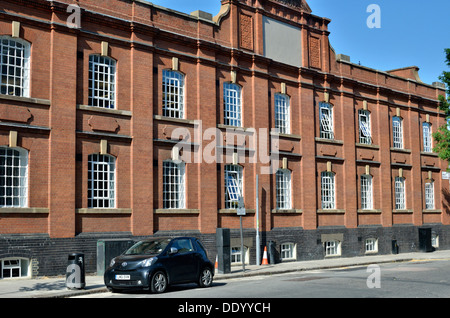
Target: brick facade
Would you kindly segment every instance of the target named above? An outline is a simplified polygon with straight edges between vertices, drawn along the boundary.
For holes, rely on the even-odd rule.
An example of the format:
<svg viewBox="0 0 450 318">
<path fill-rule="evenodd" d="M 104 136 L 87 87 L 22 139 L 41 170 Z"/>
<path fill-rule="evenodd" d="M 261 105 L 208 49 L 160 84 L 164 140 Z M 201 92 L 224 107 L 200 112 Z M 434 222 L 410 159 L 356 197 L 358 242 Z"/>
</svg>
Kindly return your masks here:
<svg viewBox="0 0 450 318">
<path fill-rule="evenodd" d="M 363 240 L 371 235 L 379 239 L 379 253 L 390 253 L 391 240 L 398 240 L 402 251 L 416 250 L 418 227 L 429 226 L 439 238 L 440 248 L 449 248 L 448 181 L 441 178 L 447 166 L 436 154 L 423 151 L 422 123 L 429 122 L 434 130 L 446 122 L 438 107 L 438 96 L 446 93 L 441 86 L 421 83 L 415 67 L 382 72 L 354 64 L 336 55 L 329 42 L 328 19 L 313 15 L 305 1 L 247 0 L 223 0 L 220 12 L 214 18 L 202 12 L 188 15 L 138 0 L 107 0 L 52 1 L 6 0 L 0 16 L 0 37 L 11 37 L 13 22 L 20 22 L 19 38 L 31 44 L 29 96 L 0 95 L 0 146 L 11 146 L 11 131 L 17 132 L 17 147 L 28 151 L 28 206 L 0 208 L 0 258 L 18 256 L 33 259 L 41 265 L 34 275 L 46 275 L 64 272 L 64 261 L 56 268 L 43 265 L 51 259 L 63 259 L 71 250 L 85 250 L 93 259 L 96 240 L 103 236 L 136 238 L 156 235 L 186 233 L 204 238 L 211 257 L 215 254 L 214 234 L 217 228 L 240 229 L 235 210 L 225 210 L 225 165 L 233 161 L 228 149 L 238 152 L 243 174 L 243 193 L 247 214 L 243 220 L 251 261 L 255 262 L 254 231 L 256 223 L 256 174 L 259 178 L 260 225 L 264 244 L 270 241 L 296 243 L 298 260 L 323 258 L 323 233 L 339 233 L 343 235 L 341 256 L 363 255 Z M 173 159 L 173 146 L 180 140 L 171 134 L 179 127 L 190 133 L 181 154 L 190 153 L 190 161 L 185 164 L 185 205 L 182 210 L 164 209 L 163 179 L 164 161 Z M 101 209 L 89 208 L 89 155 L 103 153 L 115 158 L 114 206 Z M 116 62 L 115 109 L 89 106 L 90 55 L 105 56 Z M 258 146 L 264 145 L 283 160 L 291 172 L 291 210 L 277 210 L 275 174 L 260 174 L 267 163 L 249 161 L 257 149 L 252 148 L 254 133 L 258 138 Z M 301 50 L 297 66 L 267 57 L 266 21 L 298 32 Z M 174 69 L 184 75 L 184 118 L 169 118 L 163 114 L 163 70 Z M 260 129 L 275 128 L 274 96 L 282 92 L 289 96 L 289 134 L 279 134 L 279 149 L 271 149 L 269 139 L 261 141 Z M 224 83 L 236 82 L 242 93 L 242 127 L 224 126 Z M 199 138 L 210 128 L 221 130 L 224 146 L 215 149 L 227 159 L 224 163 L 194 161 L 209 150 L 210 140 Z M 333 172 L 335 179 L 335 208 L 322 209 L 321 174 L 325 171 Z M 321 138 L 319 106 L 323 101 L 332 106 L 334 139 Z M 373 205 L 371 209 L 361 209 L 361 176 L 368 173 L 373 179 Z M 358 110 L 370 112 L 371 145 L 360 143 Z M 405 180 L 405 209 L 395 209 L 395 178 L 400 176 Z M 393 116 L 402 117 L 403 148 L 393 147 Z M 426 209 L 424 187 L 427 180 L 434 180 L 435 209 Z M 68 28 L 71 3 L 80 5 L 81 28 Z M 243 141 L 225 134 L 231 130 L 242 135 Z M 90 270 L 95 272 L 94 261 L 90 259 Z M 43 248 L 49 244 L 60 251 Z"/>
</svg>

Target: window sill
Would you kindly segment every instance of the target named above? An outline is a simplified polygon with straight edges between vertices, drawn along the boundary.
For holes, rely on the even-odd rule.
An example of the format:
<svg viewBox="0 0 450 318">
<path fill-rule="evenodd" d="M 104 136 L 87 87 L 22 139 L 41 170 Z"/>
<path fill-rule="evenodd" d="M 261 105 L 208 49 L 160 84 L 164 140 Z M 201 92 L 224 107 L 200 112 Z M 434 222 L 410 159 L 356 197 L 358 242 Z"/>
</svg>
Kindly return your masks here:
<svg viewBox="0 0 450 318">
<path fill-rule="evenodd" d="M 430 152 L 423 152 L 423 150 L 420 154 L 425 156 L 438 157 L 440 156 L 436 153 Z"/>
<path fill-rule="evenodd" d="M 378 150 L 380 149 L 380 146 L 371 144 L 356 143 L 356 147 L 366 148 Z"/>
<path fill-rule="evenodd" d="M 237 209 L 219 209 L 219 214 L 233 214 L 237 215 Z M 255 209 L 244 209 L 246 210 L 246 214 L 252 214 L 256 213 Z"/>
<path fill-rule="evenodd" d="M 413 212 L 413 210 L 411 209 L 403 209 L 399 210 L 393 210 L 392 213 L 401 214 L 412 214 Z"/>
<path fill-rule="evenodd" d="M 195 120 L 191 120 L 182 118 L 175 118 L 158 115 L 154 115 L 153 117 L 155 120 L 166 121 L 166 122 L 179 123 L 187 124 L 191 125 L 195 125 Z"/>
<path fill-rule="evenodd" d="M 441 214 L 442 212 L 442 210 L 438 209 L 425 209 L 421 212 L 428 214 Z"/>
<path fill-rule="evenodd" d="M 49 106 L 51 105 L 51 101 L 50 100 L 34 98 L 27 97 L 23 97 L 8 95 L 0 94 L 0 100 L 6 100 L 20 102 L 29 103 L 33 104 Z"/>
<path fill-rule="evenodd" d="M 319 214 L 345 214 L 345 210 L 343 209 L 318 209 L 317 212 Z"/>
<path fill-rule="evenodd" d="M 302 214 L 302 210 L 300 209 L 272 209 L 272 213 L 275 214 Z"/>
<path fill-rule="evenodd" d="M 49 209 L 47 208 L 21 208 L 7 207 L 3 207 L 5 208 L 0 208 L 0 214 L 47 214 L 49 213 Z"/>
<path fill-rule="evenodd" d="M 255 133 L 255 129 L 253 128 L 237 126 L 226 125 L 222 124 L 218 124 L 216 128 L 223 129 L 231 130 L 239 132 L 244 132 Z"/>
<path fill-rule="evenodd" d="M 93 106 L 81 105 L 77 105 L 77 109 L 80 110 L 84 110 L 88 111 L 101 113 L 108 114 L 119 115 L 128 117 L 132 117 L 132 112 L 130 111 L 123 110 L 111 109 Z"/>
<path fill-rule="evenodd" d="M 197 209 L 156 209 L 154 210 L 155 214 L 198 214 L 201 212 Z"/>
<path fill-rule="evenodd" d="M 382 212 L 382 210 L 378 209 L 358 209 L 357 212 L 359 214 L 381 214 Z"/>
<path fill-rule="evenodd" d="M 132 209 L 109 208 L 79 208 L 81 209 L 76 209 L 76 213 L 79 214 L 112 214 L 125 215 L 132 214 Z"/>
<path fill-rule="evenodd" d="M 271 131 L 270 134 L 270 135 L 279 137 L 289 139 L 300 140 L 302 139 L 300 135 L 293 134 L 289 133 L 280 133 Z"/>
<path fill-rule="evenodd" d="M 410 155 L 411 151 L 410 149 L 406 149 L 400 148 L 391 147 L 390 150 L 395 152 L 408 153 L 409 153 Z"/>
<path fill-rule="evenodd" d="M 315 141 L 317 142 L 333 144 L 343 145 L 345 143 L 341 140 L 339 140 L 323 138 L 315 137 Z"/>
</svg>

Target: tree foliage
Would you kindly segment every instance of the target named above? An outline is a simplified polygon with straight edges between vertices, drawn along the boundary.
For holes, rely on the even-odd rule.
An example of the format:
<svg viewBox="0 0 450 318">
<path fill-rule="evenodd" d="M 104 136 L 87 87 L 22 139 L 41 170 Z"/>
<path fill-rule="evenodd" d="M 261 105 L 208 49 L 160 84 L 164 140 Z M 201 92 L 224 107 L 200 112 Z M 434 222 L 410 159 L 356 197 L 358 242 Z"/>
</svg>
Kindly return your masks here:
<svg viewBox="0 0 450 318">
<path fill-rule="evenodd" d="M 450 72 L 444 71 L 442 75 L 438 78 L 446 85 L 446 96 L 439 96 L 440 103 L 439 108 L 444 112 L 447 121 L 447 125 L 441 126 L 433 135 L 435 142 L 434 152 L 438 153 L 440 158 L 449 162 L 450 162 L 450 126 L 449 128 L 450 120 Z M 446 63 L 450 68 L 450 49 L 445 49 L 446 59 Z"/>
</svg>

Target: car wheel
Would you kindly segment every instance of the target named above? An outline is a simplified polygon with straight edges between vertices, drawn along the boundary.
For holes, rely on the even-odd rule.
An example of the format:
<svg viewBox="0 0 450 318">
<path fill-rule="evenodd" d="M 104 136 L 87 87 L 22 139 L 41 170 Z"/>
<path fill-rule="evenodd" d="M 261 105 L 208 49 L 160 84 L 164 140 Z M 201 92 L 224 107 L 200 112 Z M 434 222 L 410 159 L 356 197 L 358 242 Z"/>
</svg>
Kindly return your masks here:
<svg viewBox="0 0 450 318">
<path fill-rule="evenodd" d="M 167 277 L 165 273 L 161 271 L 157 271 L 152 277 L 151 282 L 151 291 L 154 293 L 163 293 L 166 291 L 168 284 Z"/>
<path fill-rule="evenodd" d="M 198 285 L 203 288 L 210 287 L 212 284 L 213 280 L 213 276 L 212 272 L 210 268 L 207 267 L 202 270 L 199 278 Z"/>
</svg>

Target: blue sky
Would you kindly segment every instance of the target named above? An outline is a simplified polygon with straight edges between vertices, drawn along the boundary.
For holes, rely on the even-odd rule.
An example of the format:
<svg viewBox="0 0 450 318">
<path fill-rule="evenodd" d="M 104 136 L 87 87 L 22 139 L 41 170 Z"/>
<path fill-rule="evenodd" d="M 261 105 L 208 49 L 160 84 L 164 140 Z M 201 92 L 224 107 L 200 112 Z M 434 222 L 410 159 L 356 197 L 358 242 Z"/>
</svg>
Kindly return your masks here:
<svg viewBox="0 0 450 318">
<path fill-rule="evenodd" d="M 330 33 L 330 41 L 337 54 L 342 53 L 350 56 L 352 62 L 383 71 L 410 66 L 416 66 L 420 68 L 419 74 L 422 81 L 428 84 L 437 81 L 442 72 L 449 70 L 445 62 L 444 48 L 450 48 L 450 0 L 433 0 L 429 1 L 413 0 L 306 0 L 315 15 L 326 17 L 332 20 L 329 26 Z M 153 0 L 152 3 L 182 12 L 189 13 L 196 10 L 202 10 L 216 15 L 220 8 L 220 0 Z M 381 10 L 381 28 L 368 28 L 367 19 L 372 14 L 367 12 L 367 7 L 371 4 L 377 4 Z"/>
</svg>

